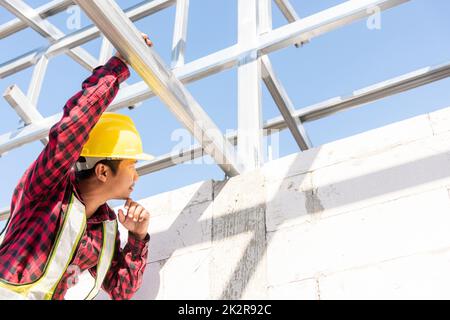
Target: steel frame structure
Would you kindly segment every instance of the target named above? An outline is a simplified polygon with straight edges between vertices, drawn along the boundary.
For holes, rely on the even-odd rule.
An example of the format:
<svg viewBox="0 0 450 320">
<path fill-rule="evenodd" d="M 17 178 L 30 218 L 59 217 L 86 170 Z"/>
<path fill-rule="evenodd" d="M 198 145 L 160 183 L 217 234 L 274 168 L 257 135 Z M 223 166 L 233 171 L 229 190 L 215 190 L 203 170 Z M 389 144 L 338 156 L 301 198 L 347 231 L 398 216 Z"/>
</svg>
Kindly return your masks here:
<svg viewBox="0 0 450 320">
<path fill-rule="evenodd" d="M 188 63 L 184 60 L 189 12 L 189 0 L 160 0 L 144 1 L 124 11 L 112 0 L 55 0 L 34 10 L 20 0 L 0 0 L 0 4 L 18 17 L 0 26 L 0 40 L 29 26 L 50 41 L 49 45 L 32 51 L 0 65 L 0 78 L 5 78 L 31 66 L 35 68 L 28 92 L 24 94 L 17 86 L 10 86 L 3 95 L 26 125 L 21 129 L 0 135 L 0 156 L 13 149 L 37 140 L 45 144 L 50 127 L 60 119 L 61 113 L 45 118 L 37 111 L 37 101 L 49 59 L 60 54 L 67 54 L 84 67 L 90 69 L 104 62 L 112 54 L 114 47 L 125 57 L 142 78 L 141 82 L 123 87 L 108 111 L 114 111 L 139 103 L 156 95 L 162 100 L 184 127 L 188 129 L 199 143 L 177 153 L 158 156 L 153 161 L 140 164 L 138 168 L 139 175 L 144 175 L 209 154 L 229 177 L 263 165 L 262 136 L 276 130 L 289 129 L 300 150 L 311 148 L 311 143 L 303 126 L 304 122 L 320 119 L 336 112 L 363 105 L 370 102 L 445 78 L 450 76 L 450 63 L 421 69 L 356 91 L 350 97 L 338 97 L 300 109 L 295 109 L 286 91 L 277 76 L 268 56 L 272 52 L 293 45 L 300 46 L 315 37 L 371 15 L 374 7 L 382 11 L 401 4 L 410 0 L 351 0 L 301 19 L 288 0 L 273 0 L 289 23 L 276 29 L 272 29 L 272 0 L 238 0 L 238 43 L 227 48 Z M 187 91 L 184 85 L 234 67 L 238 69 L 238 127 L 236 132 L 224 136 L 191 94 Z M 176 4 L 175 24 L 173 38 L 171 68 L 166 67 L 155 51 L 142 43 L 139 32 L 131 23 Z M 90 17 L 94 24 L 69 35 L 65 35 L 45 19 L 64 10 L 75 3 Z M 262 122 L 261 91 L 262 82 L 266 85 L 282 115 L 266 122 Z M 102 35 L 104 36 L 99 59 L 94 58 L 79 46 Z M 0 210 L 0 221 L 8 216 L 8 209 Z"/>
</svg>

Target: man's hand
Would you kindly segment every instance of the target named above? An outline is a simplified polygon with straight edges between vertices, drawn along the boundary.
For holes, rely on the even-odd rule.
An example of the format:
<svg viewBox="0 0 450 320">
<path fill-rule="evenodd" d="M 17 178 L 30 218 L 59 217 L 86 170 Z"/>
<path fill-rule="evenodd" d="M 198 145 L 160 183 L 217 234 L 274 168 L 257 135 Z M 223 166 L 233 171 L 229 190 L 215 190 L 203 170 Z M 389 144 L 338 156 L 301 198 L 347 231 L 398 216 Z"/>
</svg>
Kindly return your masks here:
<svg viewBox="0 0 450 320">
<path fill-rule="evenodd" d="M 152 41 L 149 38 L 147 34 L 143 33 L 141 33 L 141 35 L 145 43 L 150 47 L 154 46 L 153 45 Z M 122 60 L 123 62 L 127 63 L 127 62 L 119 52 L 116 52 L 115 56 Z"/>
<path fill-rule="evenodd" d="M 120 208 L 118 214 L 119 221 L 126 229 L 135 235 L 139 239 L 143 240 L 147 234 L 148 230 L 149 221 L 150 215 L 147 210 L 138 203 L 129 198 L 126 202 L 124 206 L 126 213 Z"/>
</svg>

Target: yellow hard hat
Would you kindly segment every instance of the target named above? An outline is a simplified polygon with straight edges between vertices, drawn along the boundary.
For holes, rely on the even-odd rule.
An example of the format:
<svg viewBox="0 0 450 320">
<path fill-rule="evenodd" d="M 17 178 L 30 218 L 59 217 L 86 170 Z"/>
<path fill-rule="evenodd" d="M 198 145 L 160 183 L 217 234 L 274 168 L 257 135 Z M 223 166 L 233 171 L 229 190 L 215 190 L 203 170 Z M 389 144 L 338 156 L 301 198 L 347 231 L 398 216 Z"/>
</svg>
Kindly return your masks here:
<svg viewBox="0 0 450 320">
<path fill-rule="evenodd" d="M 131 118 L 125 115 L 114 113 L 105 112 L 91 131 L 88 140 L 84 146 L 81 153 L 82 157 L 100 158 L 121 159 L 150 160 L 155 158 L 151 155 L 143 152 L 142 143 L 140 136 Z"/>
</svg>

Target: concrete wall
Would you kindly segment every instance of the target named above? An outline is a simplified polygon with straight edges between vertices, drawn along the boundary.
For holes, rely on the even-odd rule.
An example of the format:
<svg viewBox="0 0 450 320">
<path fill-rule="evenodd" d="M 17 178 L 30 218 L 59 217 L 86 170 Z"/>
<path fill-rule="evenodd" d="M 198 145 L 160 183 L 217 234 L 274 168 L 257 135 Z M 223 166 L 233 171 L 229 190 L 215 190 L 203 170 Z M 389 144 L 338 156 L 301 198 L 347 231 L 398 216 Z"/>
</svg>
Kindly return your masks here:
<svg viewBox="0 0 450 320">
<path fill-rule="evenodd" d="M 370 299 L 450 299 L 450 108 L 448 108 L 344 139 L 268 163 L 264 168 L 223 182 L 206 181 L 140 201 L 152 214 L 149 231 L 152 237 L 144 284 L 135 297 L 137 299 Z"/>
</svg>

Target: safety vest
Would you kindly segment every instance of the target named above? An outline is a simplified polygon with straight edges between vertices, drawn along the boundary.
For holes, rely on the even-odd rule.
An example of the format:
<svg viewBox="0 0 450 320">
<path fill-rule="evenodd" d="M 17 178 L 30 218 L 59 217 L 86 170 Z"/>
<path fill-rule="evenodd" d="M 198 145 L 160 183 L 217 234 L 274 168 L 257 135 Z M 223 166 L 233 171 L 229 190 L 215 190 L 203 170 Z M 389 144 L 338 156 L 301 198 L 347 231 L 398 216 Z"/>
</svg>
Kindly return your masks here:
<svg viewBox="0 0 450 320">
<path fill-rule="evenodd" d="M 55 290 L 63 276 L 69 267 L 82 236 L 86 229 L 86 218 L 84 206 L 72 193 L 67 212 L 64 217 L 63 225 L 58 232 L 53 248 L 47 260 L 45 269 L 41 277 L 33 282 L 24 284 L 12 284 L 0 278 L 0 299 L 19 300 L 51 300 Z M 68 289 L 64 299 L 73 300 L 93 299 L 98 293 L 102 283 L 110 266 L 114 253 L 115 243 L 117 231 L 117 220 L 103 222 L 103 243 L 97 267 L 96 278 L 95 280 L 87 270 L 80 273 L 78 283 Z M 4 237 L 0 237 L 0 245 L 3 238 Z"/>
</svg>

